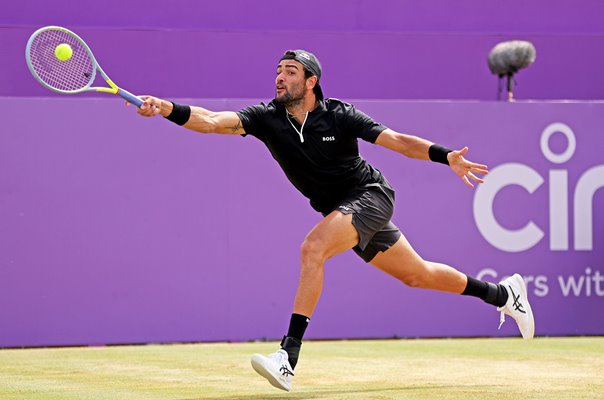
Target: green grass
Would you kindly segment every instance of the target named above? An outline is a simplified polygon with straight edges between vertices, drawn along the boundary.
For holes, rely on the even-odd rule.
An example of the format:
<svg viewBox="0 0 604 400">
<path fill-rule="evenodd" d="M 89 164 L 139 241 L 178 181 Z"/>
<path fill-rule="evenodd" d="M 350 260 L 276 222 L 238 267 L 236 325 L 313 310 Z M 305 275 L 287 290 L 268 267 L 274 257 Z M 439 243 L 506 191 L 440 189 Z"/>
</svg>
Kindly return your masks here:
<svg viewBox="0 0 604 400">
<path fill-rule="evenodd" d="M 604 399 L 604 338 L 539 338 L 532 341 L 517 339 L 460 339 L 305 342 L 296 372 L 293 392 L 287 393 L 275 389 L 253 371 L 248 361 L 253 352 L 268 353 L 276 351 L 277 343 L 253 343 L 127 346 L 85 348 L 21 349 L 0 350 L 0 400 L 93 399 L 129 400 L 272 399 L 517 399 Z"/>
</svg>

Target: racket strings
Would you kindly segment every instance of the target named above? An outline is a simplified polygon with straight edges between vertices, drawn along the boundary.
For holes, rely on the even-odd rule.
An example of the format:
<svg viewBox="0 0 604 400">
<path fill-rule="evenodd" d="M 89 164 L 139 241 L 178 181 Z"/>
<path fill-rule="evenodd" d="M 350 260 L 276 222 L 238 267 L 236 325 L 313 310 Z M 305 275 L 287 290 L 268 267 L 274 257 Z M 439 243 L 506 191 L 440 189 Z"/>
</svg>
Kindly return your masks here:
<svg viewBox="0 0 604 400">
<path fill-rule="evenodd" d="M 46 85 L 58 90 L 68 92 L 76 91 L 84 88 L 90 85 L 94 79 L 95 66 L 93 61 L 86 48 L 74 37 L 68 33 L 58 30 L 48 30 L 40 33 L 33 41 L 30 50 L 30 55 L 31 65 L 38 76 Z M 72 57 L 66 61 L 62 61 L 56 58 L 55 54 L 55 50 L 58 45 L 63 43 L 70 45 L 73 51 Z"/>
</svg>

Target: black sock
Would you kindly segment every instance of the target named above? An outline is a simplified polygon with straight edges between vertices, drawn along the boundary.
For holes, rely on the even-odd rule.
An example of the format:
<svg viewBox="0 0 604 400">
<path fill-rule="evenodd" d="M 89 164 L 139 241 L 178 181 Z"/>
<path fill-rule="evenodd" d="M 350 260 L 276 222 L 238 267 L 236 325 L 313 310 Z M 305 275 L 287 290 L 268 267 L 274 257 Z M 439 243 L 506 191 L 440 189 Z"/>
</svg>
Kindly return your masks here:
<svg viewBox="0 0 604 400">
<path fill-rule="evenodd" d="M 309 318 L 303 315 L 299 314 L 293 313 L 291 317 L 288 332 L 286 336 L 292 337 L 297 339 L 300 341 L 302 340 L 306 329 L 310 320 Z"/>
<path fill-rule="evenodd" d="M 477 297 L 483 300 L 487 303 L 500 307 L 504 306 L 507 302 L 508 296 L 507 290 L 500 284 L 495 284 L 488 282 L 478 280 L 467 275 L 467 285 L 462 294 Z"/>
<path fill-rule="evenodd" d="M 300 314 L 293 313 L 291 317 L 288 332 L 281 342 L 281 346 L 288 354 L 288 360 L 293 370 L 296 366 L 301 346 L 301 342 L 309 322 L 309 318 Z"/>
</svg>

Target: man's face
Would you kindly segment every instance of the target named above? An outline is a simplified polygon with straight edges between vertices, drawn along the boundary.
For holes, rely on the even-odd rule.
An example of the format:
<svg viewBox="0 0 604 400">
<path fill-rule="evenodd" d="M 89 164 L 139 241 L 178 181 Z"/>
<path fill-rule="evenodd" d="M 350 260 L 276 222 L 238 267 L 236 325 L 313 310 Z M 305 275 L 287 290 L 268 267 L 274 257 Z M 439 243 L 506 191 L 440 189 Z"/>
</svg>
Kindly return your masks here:
<svg viewBox="0 0 604 400">
<path fill-rule="evenodd" d="M 281 103 L 288 104 L 300 101 L 303 99 L 305 92 L 305 87 L 304 70 L 303 66 L 300 62 L 293 60 L 281 60 L 277 67 L 276 88 L 276 93 L 275 100 Z"/>
</svg>

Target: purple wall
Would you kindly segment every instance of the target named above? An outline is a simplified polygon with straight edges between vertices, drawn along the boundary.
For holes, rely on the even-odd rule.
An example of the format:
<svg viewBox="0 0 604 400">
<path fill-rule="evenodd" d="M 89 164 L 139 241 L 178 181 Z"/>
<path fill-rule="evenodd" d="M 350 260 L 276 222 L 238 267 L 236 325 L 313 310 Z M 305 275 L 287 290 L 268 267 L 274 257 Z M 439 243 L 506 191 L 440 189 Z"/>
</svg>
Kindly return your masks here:
<svg viewBox="0 0 604 400">
<path fill-rule="evenodd" d="M 58 0 L 52 3 L 48 2 L 29 5 L 16 2 L 4 4 L 0 20 L 1 26 L 14 26 L 63 24 L 76 27 L 163 28 L 192 30 L 351 31 L 441 32 L 540 33 L 564 32 L 569 33 L 602 33 L 604 28 L 601 17 L 602 3 L 598 0 L 553 1 L 541 0 L 508 0 L 504 3 L 475 0 L 424 0 L 420 2 L 409 0 L 308 0 L 304 2 L 287 4 L 277 1 L 224 0 L 219 3 L 201 0 L 176 0 L 171 2 L 168 8 L 161 0 L 148 0 L 144 9 L 138 3 L 115 0 L 104 0 L 102 10 L 94 0 Z"/>
<path fill-rule="evenodd" d="M 82 96 L 54 98 L 0 98 L 4 126 L 0 135 L 0 274 L 0 346 L 28 346 L 179 341 L 241 340 L 280 337 L 286 328 L 297 281 L 299 243 L 319 218 L 287 181 L 261 143 L 253 138 L 204 136 L 189 132 L 161 119 L 141 119 L 117 99 Z M 363 155 L 384 172 L 397 189 L 397 208 L 393 219 L 425 258 L 450 263 L 468 273 L 496 280 L 516 270 L 532 280 L 529 287 L 539 335 L 604 334 L 604 189 L 603 145 L 604 103 L 544 103 L 357 101 L 357 106 L 395 129 L 418 134 L 453 147 L 470 146 L 470 159 L 487 163 L 493 172 L 478 192 L 467 189 L 445 166 L 410 160 L 374 145 L 362 144 Z M 310 338 L 421 336 L 517 336 L 516 326 L 509 322 L 497 332 L 498 314 L 479 300 L 440 293 L 410 289 L 369 266 L 349 252 L 332 259 L 327 265 L 325 290 L 308 332 Z M 539 145 L 543 132 L 554 123 L 565 123 L 569 139 L 576 138 L 576 149 L 564 163 L 551 163 Z M 214 109 L 237 109 L 253 101 L 182 99 Z M 566 152 L 568 137 L 556 132 L 547 147 L 556 155 Z M 518 235 L 530 221 L 537 230 L 523 238 Z M 534 245 L 520 251 L 508 249 L 534 240 Z M 443 229 L 427 229 L 432 220 Z M 563 244 L 568 250 L 551 250 Z M 565 197 L 569 205 L 559 207 Z M 497 222 L 489 226 L 489 216 Z"/>
<path fill-rule="evenodd" d="M 29 35 L 40 26 L 51 24 L 64 25 L 77 31 L 91 46 L 100 63 L 113 79 L 136 93 L 153 93 L 173 97 L 240 98 L 265 98 L 271 96 L 275 64 L 285 49 L 303 47 L 314 51 L 324 63 L 323 86 L 329 96 L 345 98 L 416 99 L 475 99 L 492 100 L 496 98 L 497 80 L 488 70 L 486 58 L 492 46 L 503 40 L 524 39 L 533 41 L 537 49 L 537 63 L 518 75 L 516 94 L 519 99 L 604 99 L 604 56 L 601 50 L 604 46 L 604 3 L 594 0 L 566 2 L 530 1 L 486 2 L 482 0 L 376 1 L 363 0 L 315 1 L 285 5 L 281 2 L 232 0 L 223 2 L 173 1 L 168 9 L 158 0 L 147 1 L 143 11 L 138 3 L 109 1 L 102 12 L 91 14 L 90 9 L 100 10 L 96 1 L 63 1 L 36 4 L 36 9 L 18 2 L 4 5 L 0 19 L 0 42 L 4 55 L 0 77 L 0 96 L 48 96 L 47 92 L 32 80 L 24 62 L 24 48 Z"/>
</svg>

